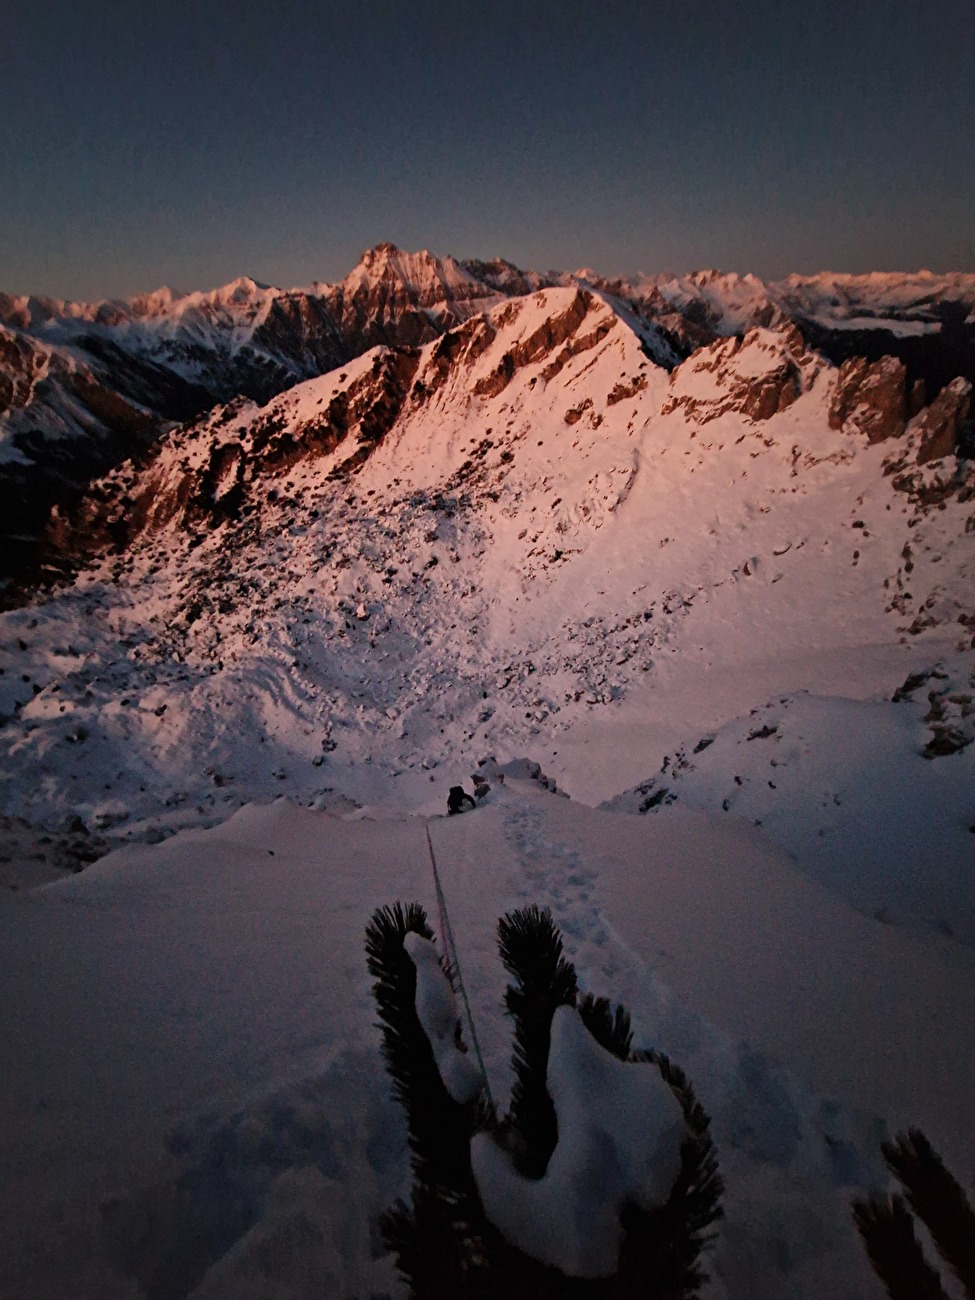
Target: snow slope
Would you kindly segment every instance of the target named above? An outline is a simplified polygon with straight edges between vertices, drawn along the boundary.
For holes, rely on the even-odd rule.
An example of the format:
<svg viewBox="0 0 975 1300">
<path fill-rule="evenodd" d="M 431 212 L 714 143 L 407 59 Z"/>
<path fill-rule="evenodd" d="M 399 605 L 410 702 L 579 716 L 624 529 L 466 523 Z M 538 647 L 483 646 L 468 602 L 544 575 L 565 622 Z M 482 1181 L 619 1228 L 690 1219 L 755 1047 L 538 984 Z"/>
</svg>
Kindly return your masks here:
<svg viewBox="0 0 975 1300">
<path fill-rule="evenodd" d="M 612 800 L 610 807 L 649 812 L 675 800 L 732 814 L 758 824 L 812 876 L 862 910 L 888 921 L 932 926 L 975 947 L 975 855 L 972 844 L 972 791 L 975 787 L 975 751 L 970 747 L 935 761 L 923 753 L 931 738 L 915 706 L 812 696 L 803 693 L 778 699 L 665 758 L 662 772 L 631 793 Z M 948 696 L 950 682 L 932 682 Z M 971 691 L 971 664 L 962 685 Z"/>
<path fill-rule="evenodd" d="M 3 901 L 4 1197 L 3 1284 L 7 1294 L 135 1296 L 133 1273 L 163 1297 L 362 1295 L 396 1287 L 387 1260 L 373 1258 L 369 1224 L 404 1186 L 408 1172 L 403 1129 L 382 1074 L 362 942 L 371 908 L 395 898 L 418 899 L 437 917 L 423 820 L 343 820 L 279 803 L 247 808 L 215 831 L 187 831 L 160 846 L 122 849 L 75 879 Z M 971 1169 L 971 952 L 943 939 L 916 937 L 862 916 L 806 878 L 755 830 L 712 814 L 671 808 L 658 820 L 590 810 L 509 776 L 473 814 L 429 824 L 494 1095 L 507 1096 L 510 1038 L 500 1013 L 503 979 L 493 940 L 494 918 L 528 900 L 551 906 L 585 987 L 623 1000 L 633 1013 L 637 1044 L 662 1046 L 685 1066 L 710 1114 L 728 1191 L 710 1296 L 879 1296 L 851 1227 L 849 1200 L 878 1179 L 879 1121 L 921 1124 L 963 1176 Z"/>
</svg>

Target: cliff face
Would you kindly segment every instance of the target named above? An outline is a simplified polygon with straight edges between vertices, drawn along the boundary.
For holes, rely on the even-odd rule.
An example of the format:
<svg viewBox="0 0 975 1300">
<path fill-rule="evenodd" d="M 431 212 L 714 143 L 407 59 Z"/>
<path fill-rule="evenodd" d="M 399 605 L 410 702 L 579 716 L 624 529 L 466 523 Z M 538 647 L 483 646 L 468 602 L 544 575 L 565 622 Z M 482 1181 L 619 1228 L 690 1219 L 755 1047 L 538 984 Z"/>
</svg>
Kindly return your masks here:
<svg viewBox="0 0 975 1300">
<path fill-rule="evenodd" d="M 755 421 L 764 421 L 789 407 L 812 383 L 821 366 L 819 359 L 805 349 L 801 335 L 789 326 L 778 330 L 755 329 L 740 337 L 721 339 L 695 353 L 672 373 L 671 390 L 662 411 L 682 410 L 701 425 L 729 413 L 740 413 Z"/>
<path fill-rule="evenodd" d="M 320 384 L 317 396 L 308 398 L 297 412 L 286 396 L 264 406 L 238 401 L 220 408 L 199 423 L 177 431 L 150 454 L 147 466 L 126 465 L 107 479 L 96 483 L 74 508 L 55 508 L 45 531 L 45 551 L 52 562 L 76 564 L 106 549 L 124 551 L 142 537 L 173 527 L 200 538 L 225 523 L 240 522 L 256 512 L 269 492 L 274 500 L 277 482 L 301 462 L 328 460 L 332 478 L 346 476 L 366 460 L 393 425 L 406 399 L 420 358 L 416 350 L 395 352 L 384 348 L 375 350 L 329 383 Z"/>
<path fill-rule="evenodd" d="M 972 407 L 972 383 L 959 376 L 950 383 L 926 409 L 922 411 L 912 420 L 910 429 L 918 435 L 917 463 L 921 465 L 953 455 L 959 450 L 965 426 L 971 415 Z"/>
<path fill-rule="evenodd" d="M 472 315 L 493 306 L 508 294 L 479 279 L 453 258 L 438 258 L 425 251 L 415 254 L 405 254 L 388 242 L 364 253 L 358 266 L 341 283 L 327 292 L 325 299 L 329 312 L 352 355 L 377 345 L 400 347 L 424 344 Z"/>
<path fill-rule="evenodd" d="M 836 429 L 846 428 L 864 434 L 872 444 L 903 434 L 907 415 L 906 371 L 903 363 L 896 358 L 887 356 L 873 363 L 859 357 L 844 362 L 840 367 L 829 408 L 829 427 Z"/>
</svg>

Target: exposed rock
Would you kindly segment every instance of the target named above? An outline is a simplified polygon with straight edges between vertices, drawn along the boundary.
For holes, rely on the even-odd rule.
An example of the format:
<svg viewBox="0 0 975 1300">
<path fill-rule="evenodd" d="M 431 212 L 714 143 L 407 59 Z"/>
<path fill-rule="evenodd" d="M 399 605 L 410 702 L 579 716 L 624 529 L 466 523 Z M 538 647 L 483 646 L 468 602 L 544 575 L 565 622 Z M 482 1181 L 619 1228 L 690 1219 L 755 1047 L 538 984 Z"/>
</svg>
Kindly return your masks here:
<svg viewBox="0 0 975 1300">
<path fill-rule="evenodd" d="M 414 254 L 405 253 L 392 244 L 386 242 L 364 252 L 357 267 L 341 283 L 328 290 L 324 299 L 328 311 L 351 356 L 381 344 L 394 347 L 415 347 L 429 341 L 506 296 L 492 284 L 486 284 L 453 259 L 436 257 L 425 250 Z"/>
<path fill-rule="evenodd" d="M 45 365 L 49 354 L 37 343 L 0 325 L 0 414 L 13 407 L 24 407 L 30 398 L 35 379 Z"/>
<path fill-rule="evenodd" d="M 558 282 L 558 277 L 543 275 L 533 271 L 524 271 L 505 259 L 498 258 L 488 261 L 474 259 L 464 260 L 460 265 L 477 280 L 491 287 L 504 296 L 526 296 L 543 288 L 554 287 Z"/>
<path fill-rule="evenodd" d="M 456 365 L 461 364 L 469 368 L 483 352 L 489 347 L 495 336 L 495 327 L 487 317 L 478 316 L 443 334 L 433 349 L 430 358 L 415 382 L 412 397 L 419 402 L 429 400 L 442 386 Z"/>
<path fill-rule="evenodd" d="M 593 406 L 592 398 L 586 398 L 577 406 L 569 409 L 565 412 L 564 421 L 567 425 L 573 425 L 579 422 L 587 410 L 591 410 Z"/>
<path fill-rule="evenodd" d="M 0 890 L 21 890 L 33 888 L 81 871 L 88 865 L 109 852 L 111 845 L 101 836 L 89 830 L 79 816 L 67 817 L 60 825 L 39 825 L 19 816 L 0 815 Z"/>
<path fill-rule="evenodd" d="M 647 387 L 647 379 L 645 374 L 641 374 L 634 377 L 628 382 L 622 381 L 616 384 L 607 396 L 607 405 L 611 406 L 634 396 Z"/>
<path fill-rule="evenodd" d="M 932 730 L 932 736 L 922 751 L 924 758 L 931 759 L 947 756 L 959 752 L 972 743 L 973 737 L 957 727 L 949 725 L 933 725 Z"/>
<path fill-rule="evenodd" d="M 905 365 L 895 357 L 888 356 L 872 363 L 861 357 L 850 358 L 840 366 L 829 407 L 828 419 L 831 428 L 864 434 L 871 444 L 902 435 L 908 414 Z"/>
<path fill-rule="evenodd" d="M 954 453 L 961 440 L 963 425 L 969 414 L 971 403 L 972 383 L 960 377 L 953 380 L 938 396 L 934 401 L 911 421 L 910 431 L 919 435 L 917 463 L 921 465 Z"/>
<path fill-rule="evenodd" d="M 872 362 L 894 355 L 904 363 L 910 386 L 921 380 L 928 398 L 933 398 L 957 375 L 975 381 L 975 275 L 956 272 L 941 276 L 921 271 L 913 274 L 819 275 L 811 277 L 793 277 L 768 287 L 786 314 L 800 326 L 808 344 L 838 366 L 856 356 Z M 926 399 L 919 394 L 920 400 L 908 413 L 916 414 Z"/>
<path fill-rule="evenodd" d="M 158 532 L 174 523 L 184 528 L 213 527 L 242 515 L 253 488 L 283 474 L 300 460 L 329 456 L 348 440 L 352 453 L 332 468 L 332 475 L 346 474 L 362 463 L 388 432 L 402 409 L 419 362 L 418 352 L 378 350 L 371 365 L 340 388 L 313 418 L 291 418 L 284 396 L 261 410 L 256 418 L 236 428 L 241 408 L 234 405 L 197 426 L 180 432 L 155 449 L 146 468 L 137 473 L 127 465 L 97 483 L 75 509 L 55 508 L 43 538 L 47 555 L 69 564 L 106 548 L 122 550 L 141 534 Z"/>
<path fill-rule="evenodd" d="M 660 409 L 663 415 L 682 408 L 697 424 L 704 424 L 728 412 L 740 412 L 757 421 L 765 420 L 790 406 L 808 386 L 818 367 L 817 360 L 806 351 L 800 334 L 791 326 L 775 330 L 755 329 L 740 337 L 721 339 L 695 353 L 671 374 L 671 392 Z"/>
<path fill-rule="evenodd" d="M 593 347 L 616 325 L 617 318 L 591 294 L 578 289 L 568 304 L 563 310 L 545 319 L 533 332 L 506 351 L 493 371 L 475 384 L 474 393 L 479 396 L 495 396 L 504 389 L 518 370 L 552 353 L 562 344 L 566 344 L 542 371 L 542 377 L 547 380 L 555 376 L 573 355 Z M 577 335 L 580 325 L 593 312 L 593 328 L 584 335 Z"/>
<path fill-rule="evenodd" d="M 252 337 L 256 346 L 270 355 L 288 359 L 294 366 L 295 378 L 292 382 L 326 372 L 360 350 L 344 337 L 329 313 L 323 300 L 304 293 L 281 294 L 273 301 L 261 325 L 256 328 Z"/>
</svg>

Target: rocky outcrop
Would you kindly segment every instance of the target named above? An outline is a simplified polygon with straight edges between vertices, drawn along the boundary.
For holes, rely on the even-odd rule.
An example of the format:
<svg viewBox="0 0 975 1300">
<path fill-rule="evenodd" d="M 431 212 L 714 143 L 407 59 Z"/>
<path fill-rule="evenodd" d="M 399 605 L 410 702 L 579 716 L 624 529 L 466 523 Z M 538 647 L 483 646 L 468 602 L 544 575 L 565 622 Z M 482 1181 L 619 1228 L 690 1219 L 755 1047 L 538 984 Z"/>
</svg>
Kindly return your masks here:
<svg viewBox="0 0 975 1300">
<path fill-rule="evenodd" d="M 964 422 L 968 419 L 971 409 L 972 383 L 960 377 L 953 380 L 928 407 L 921 411 L 911 422 L 909 431 L 918 435 L 917 464 L 922 465 L 955 453 L 961 441 Z"/>
<path fill-rule="evenodd" d="M 505 352 L 491 373 L 477 381 L 473 391 L 478 396 L 494 397 L 505 388 L 518 370 L 555 353 L 540 374 L 547 382 L 558 373 L 572 356 L 596 346 L 616 324 L 617 318 L 591 294 L 577 289 L 568 304 L 560 311 L 548 316 L 529 334 L 521 339 Z M 580 327 L 592 313 L 591 328 L 580 334 Z M 507 323 L 504 311 L 498 319 L 498 325 Z"/>
<path fill-rule="evenodd" d="M 540 274 L 533 271 L 524 271 L 505 259 L 497 258 L 489 261 L 474 259 L 464 260 L 460 265 L 476 280 L 506 297 L 525 296 L 544 288 L 553 287 L 559 282 L 558 277 Z"/>
<path fill-rule="evenodd" d="M 126 398 L 112 386 L 101 383 L 87 367 L 73 357 L 23 336 L 0 329 L 0 427 L 14 453 L 6 452 L 0 464 L 0 577 L 12 580 L 0 593 L 0 606 L 18 602 L 22 584 L 36 580 L 41 551 L 40 537 L 53 502 L 77 501 L 92 480 L 127 458 L 141 453 L 166 426 L 161 420 Z"/>
<path fill-rule="evenodd" d="M 324 373 L 347 360 L 362 350 L 352 346 L 352 341 L 343 336 L 328 311 L 322 299 L 303 293 L 294 292 L 275 297 L 260 325 L 254 330 L 252 341 L 255 348 L 266 355 L 287 360 L 294 375 L 294 382 Z"/>
<path fill-rule="evenodd" d="M 816 359 L 806 352 L 801 336 L 792 326 L 776 330 L 754 329 L 742 336 L 721 339 L 695 353 L 675 370 L 671 377 L 671 391 L 660 409 L 663 415 L 682 409 L 689 420 L 701 425 L 730 412 L 739 412 L 756 421 L 763 421 L 788 408 L 808 386 L 817 368 Z"/>
<path fill-rule="evenodd" d="M 332 478 L 349 474 L 371 454 L 394 424 L 408 396 L 419 359 L 417 352 L 380 350 L 366 369 L 335 389 L 315 415 L 294 417 L 282 397 L 260 410 L 236 402 L 194 427 L 180 431 L 158 449 L 145 469 L 126 464 L 96 484 L 74 508 L 55 508 L 45 534 L 46 553 L 66 566 L 107 548 L 122 551 L 141 535 L 157 533 L 172 525 L 195 534 L 241 518 L 255 508 L 257 495 L 279 490 L 271 485 L 301 461 L 328 457 L 347 444 L 350 453 L 331 467 Z"/>
<path fill-rule="evenodd" d="M 428 401 L 445 383 L 450 375 L 460 367 L 469 368 L 490 345 L 496 336 L 495 326 L 487 316 L 477 316 L 442 335 L 432 349 L 428 360 L 415 381 L 412 396 L 418 402 Z"/>
<path fill-rule="evenodd" d="M 607 406 L 612 406 L 622 401 L 633 397 L 639 392 L 645 389 L 647 385 L 647 379 L 645 374 L 640 374 L 627 381 L 621 381 L 615 385 L 607 396 Z"/>
<path fill-rule="evenodd" d="M 0 326 L 0 415 L 12 408 L 25 406 L 30 399 L 35 379 L 47 365 L 47 352 L 32 340 Z"/>
<path fill-rule="evenodd" d="M 869 443 L 877 443 L 903 434 L 908 413 L 908 404 L 905 365 L 895 357 L 888 356 L 872 363 L 861 357 L 850 358 L 840 366 L 830 403 L 828 417 L 831 428 L 865 435 Z"/>
</svg>

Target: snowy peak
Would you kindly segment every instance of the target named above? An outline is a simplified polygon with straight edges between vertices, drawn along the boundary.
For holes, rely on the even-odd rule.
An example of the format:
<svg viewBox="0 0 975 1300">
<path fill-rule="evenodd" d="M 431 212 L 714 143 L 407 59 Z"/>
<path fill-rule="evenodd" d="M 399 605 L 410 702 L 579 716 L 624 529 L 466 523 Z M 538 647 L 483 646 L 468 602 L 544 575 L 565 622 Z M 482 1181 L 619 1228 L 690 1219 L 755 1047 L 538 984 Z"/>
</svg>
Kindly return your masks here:
<svg viewBox="0 0 975 1300">
<path fill-rule="evenodd" d="M 525 271 L 505 259 L 496 258 L 491 260 L 466 259 L 460 264 L 473 278 L 504 296 L 523 296 L 560 283 L 562 278 L 554 275 L 543 275 L 531 270 Z"/>
<path fill-rule="evenodd" d="M 130 304 L 132 319 L 147 323 L 156 322 L 171 334 L 187 328 L 214 327 L 237 330 L 251 326 L 266 313 L 269 305 L 279 296 L 281 291 L 259 283 L 245 276 L 210 291 L 185 294 L 174 294 L 165 288 L 143 299 L 133 299 Z"/>
<path fill-rule="evenodd" d="M 381 286 L 394 296 L 402 293 L 416 308 L 436 308 L 476 301 L 482 303 L 485 298 L 497 298 L 497 293 L 472 275 L 452 257 L 438 258 L 425 249 L 413 254 L 404 252 L 391 243 L 383 243 L 363 253 L 359 263 L 338 287 L 345 298 L 360 298 L 363 294 L 369 299 Z"/>
<path fill-rule="evenodd" d="M 755 326 L 771 326 L 782 318 L 769 294 L 768 287 L 756 276 L 726 273 L 711 269 L 693 273 L 685 277 L 654 277 L 635 281 L 636 289 L 645 284 L 651 293 L 655 289 L 669 308 L 712 330 L 718 335 L 734 334 Z"/>
<path fill-rule="evenodd" d="M 767 287 L 758 278 L 707 270 L 685 276 L 645 275 L 607 279 L 590 270 L 574 272 L 573 279 L 614 296 L 633 310 L 640 319 L 659 328 L 679 359 L 721 337 L 739 334 L 757 326 L 768 327 L 781 323 L 785 318 L 770 297 Z"/>
<path fill-rule="evenodd" d="M 499 301 L 499 292 L 475 278 L 455 258 L 437 258 L 425 250 L 412 254 L 403 252 L 393 244 L 385 243 L 365 252 L 357 266 L 342 282 L 327 293 L 328 304 L 342 334 L 356 335 L 371 345 L 414 346 L 426 342 L 444 329 Z"/>
<path fill-rule="evenodd" d="M 56 512 L 47 536 L 56 554 L 80 556 L 108 545 L 124 548 L 143 533 L 154 533 L 172 524 L 190 532 L 260 515 L 267 503 L 280 495 L 272 485 L 300 464 L 320 482 L 347 480 L 370 460 L 393 429 L 425 421 L 433 410 L 449 414 L 497 399 L 517 378 L 521 387 L 554 384 L 571 360 L 594 352 L 615 331 L 623 331 L 632 369 L 640 363 L 640 344 L 603 301 L 579 289 L 555 289 L 506 303 L 462 323 L 421 349 L 378 347 L 342 367 L 292 388 L 263 407 L 239 401 L 220 408 L 194 426 L 172 433 L 144 472 L 127 465 L 93 491 L 73 512 Z M 455 456 L 458 478 L 472 487 L 482 476 L 479 461 Z M 423 463 L 400 456 L 389 471 L 423 478 Z M 630 396 L 646 389 L 646 377 L 635 379 Z M 610 402 L 620 402 L 624 395 L 618 384 Z"/>
<path fill-rule="evenodd" d="M 167 286 L 162 286 L 156 290 L 133 297 L 130 302 L 133 315 L 150 318 L 169 314 L 179 302 L 188 295 Z"/>
</svg>

